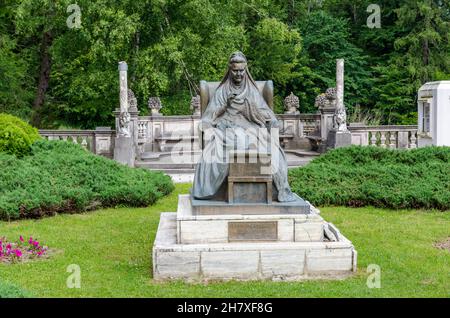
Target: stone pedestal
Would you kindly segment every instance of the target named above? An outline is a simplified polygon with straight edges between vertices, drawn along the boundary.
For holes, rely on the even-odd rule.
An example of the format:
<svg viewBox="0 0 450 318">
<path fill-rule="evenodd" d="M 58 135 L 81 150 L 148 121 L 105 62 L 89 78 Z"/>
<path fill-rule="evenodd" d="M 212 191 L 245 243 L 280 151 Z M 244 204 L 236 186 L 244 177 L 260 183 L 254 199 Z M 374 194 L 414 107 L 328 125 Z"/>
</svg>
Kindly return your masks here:
<svg viewBox="0 0 450 318">
<path fill-rule="evenodd" d="M 260 153 L 256 152 L 243 151 L 241 152 L 234 152 L 230 153 L 230 157 L 228 181 L 228 203 L 266 203 L 270 204 L 272 201 L 272 181 L 273 183 L 271 172 L 271 157 L 270 153 Z"/>
<path fill-rule="evenodd" d="M 135 157 L 135 151 L 134 142 L 132 137 L 128 137 L 120 136 L 115 139 L 114 156 L 114 160 L 131 167 L 134 167 Z"/>
<path fill-rule="evenodd" d="M 349 146 L 352 144 L 351 139 L 351 135 L 350 131 L 342 131 L 330 130 L 327 140 L 327 148 L 337 148 L 342 147 Z"/>
<path fill-rule="evenodd" d="M 335 108 L 333 104 L 333 107 L 325 107 L 320 109 L 321 116 L 320 127 L 320 131 L 321 137 L 324 141 L 325 140 L 327 139 L 330 131 L 332 130 L 333 126 L 333 116 L 334 118 Z"/>
<path fill-rule="evenodd" d="M 310 204 L 294 194 L 296 200 L 289 202 L 284 202 L 272 201 L 271 203 L 259 202 L 245 203 L 247 202 L 236 202 L 230 203 L 226 201 L 216 200 L 201 200 L 190 197 L 188 204 L 192 206 L 193 215 L 237 215 L 235 214 L 244 215 L 266 215 L 270 214 L 274 215 L 287 214 L 309 214 L 311 210 Z M 182 204 L 187 204 L 185 199 Z"/>
<path fill-rule="evenodd" d="M 157 280 L 183 279 L 188 281 L 223 280 L 235 279 L 240 280 L 298 280 L 320 278 L 343 278 L 356 271 L 357 254 L 351 242 L 344 237 L 334 225 L 323 220 L 316 209 L 306 202 L 309 206 L 308 213 L 278 214 L 223 214 L 201 215 L 196 214 L 190 195 L 180 195 L 177 213 L 162 213 L 153 249 L 153 276 Z"/>
</svg>

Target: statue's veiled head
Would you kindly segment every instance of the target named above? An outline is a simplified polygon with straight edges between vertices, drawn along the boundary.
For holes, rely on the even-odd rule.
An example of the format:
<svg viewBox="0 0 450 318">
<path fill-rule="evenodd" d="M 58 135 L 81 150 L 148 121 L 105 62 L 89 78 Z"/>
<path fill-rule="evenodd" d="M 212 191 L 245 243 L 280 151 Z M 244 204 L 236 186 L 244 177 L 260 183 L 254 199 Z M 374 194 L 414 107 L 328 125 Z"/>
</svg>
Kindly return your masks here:
<svg viewBox="0 0 450 318">
<path fill-rule="evenodd" d="M 242 52 L 237 51 L 232 54 L 231 55 L 229 59 L 229 70 L 231 77 L 231 79 L 235 85 L 239 86 L 242 82 L 244 78 L 246 70 L 247 64 L 247 60 L 245 56 Z"/>
</svg>

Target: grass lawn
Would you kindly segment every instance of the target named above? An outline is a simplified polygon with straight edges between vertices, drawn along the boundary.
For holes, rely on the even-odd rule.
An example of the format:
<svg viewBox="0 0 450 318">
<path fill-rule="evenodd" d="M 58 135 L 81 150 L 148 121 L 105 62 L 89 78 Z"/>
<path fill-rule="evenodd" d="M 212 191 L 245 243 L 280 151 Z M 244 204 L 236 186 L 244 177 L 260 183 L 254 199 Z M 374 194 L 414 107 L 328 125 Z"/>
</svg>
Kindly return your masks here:
<svg viewBox="0 0 450 318">
<path fill-rule="evenodd" d="M 357 208 L 328 207 L 320 209 L 324 218 L 338 226 L 342 233 L 353 242 L 358 252 L 358 273 L 353 277 L 339 281 L 269 282 L 235 282 L 199 284 L 186 284 L 181 282 L 157 283 L 152 281 L 151 249 L 158 225 L 160 212 L 176 211 L 178 194 L 187 192 L 191 184 L 177 185 L 173 193 L 147 208 L 126 208 L 108 209 L 82 214 L 69 215 L 65 214 L 39 220 L 26 220 L 11 222 L 0 222 L 0 236 L 16 239 L 21 234 L 27 237 L 31 235 L 50 247 L 59 249 L 60 253 L 50 259 L 14 265 L 0 264 L 0 280 L 22 287 L 36 297 L 450 297 L 450 251 L 434 248 L 433 243 L 450 238 L 450 212 L 405 210 L 398 211 L 370 208 Z M 381 289 L 371 289 L 366 286 L 368 274 L 366 270 L 369 263 L 381 266 Z M 66 281 L 70 274 L 66 270 L 71 263 L 81 267 L 81 289 L 70 289 L 66 287 Z"/>
</svg>

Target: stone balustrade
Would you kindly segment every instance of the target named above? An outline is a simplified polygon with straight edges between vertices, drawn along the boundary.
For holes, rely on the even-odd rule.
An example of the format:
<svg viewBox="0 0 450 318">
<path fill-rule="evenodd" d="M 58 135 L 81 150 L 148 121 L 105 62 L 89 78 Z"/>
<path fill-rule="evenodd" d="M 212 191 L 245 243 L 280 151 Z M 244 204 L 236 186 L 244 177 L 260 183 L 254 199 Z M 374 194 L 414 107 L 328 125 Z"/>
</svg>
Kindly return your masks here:
<svg viewBox="0 0 450 318">
<path fill-rule="evenodd" d="M 163 152 L 171 150 L 170 144 L 180 140 L 189 141 L 190 139 L 192 150 L 199 149 L 199 130 L 198 126 L 201 120 L 200 115 L 181 115 L 179 116 L 139 116 L 137 126 L 137 142 L 140 154 L 144 151 L 159 151 Z M 287 148 L 297 148 L 299 140 L 303 138 L 304 143 L 306 137 L 320 131 L 320 114 L 279 114 L 277 117 L 281 125 L 280 139 L 283 145 Z"/>
<path fill-rule="evenodd" d="M 115 131 L 109 128 L 99 127 L 95 130 L 38 130 L 41 136 L 49 140 L 62 140 L 81 145 L 84 148 L 96 154 L 111 158 L 113 157 L 114 149 L 114 143 Z"/>
<path fill-rule="evenodd" d="M 137 120 L 136 145 L 137 149 L 136 156 L 138 157 L 146 151 L 155 152 L 170 152 L 174 150 L 188 153 L 201 151 L 198 125 L 201 119 L 199 115 L 189 115 L 185 116 L 139 116 Z M 351 133 L 352 145 L 375 146 L 393 149 L 409 149 L 417 147 L 417 133 L 418 129 L 417 125 L 377 126 L 367 126 L 351 124 L 348 128 Z M 321 114 L 281 114 L 277 115 L 280 124 L 280 142 L 285 149 L 295 149 L 314 150 L 311 140 L 320 139 L 321 121 Z M 78 144 L 92 152 L 106 157 L 113 158 L 114 150 L 115 131 L 107 127 L 99 127 L 94 130 L 39 130 L 40 135 L 49 140 L 64 140 Z"/>
<path fill-rule="evenodd" d="M 351 124 L 348 128 L 351 132 L 352 142 L 353 145 L 372 146 L 376 146 L 384 148 L 397 149 L 411 149 L 417 147 L 417 133 L 418 129 L 417 125 L 391 125 L 369 126 L 359 126 Z"/>
</svg>

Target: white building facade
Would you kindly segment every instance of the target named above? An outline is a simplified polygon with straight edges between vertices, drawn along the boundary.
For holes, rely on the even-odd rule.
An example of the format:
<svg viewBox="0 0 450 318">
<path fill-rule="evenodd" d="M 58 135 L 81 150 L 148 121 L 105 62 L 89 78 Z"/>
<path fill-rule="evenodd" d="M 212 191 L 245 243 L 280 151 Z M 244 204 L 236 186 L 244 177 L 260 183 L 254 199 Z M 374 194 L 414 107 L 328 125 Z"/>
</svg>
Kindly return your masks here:
<svg viewBox="0 0 450 318">
<path fill-rule="evenodd" d="M 428 82 L 421 87 L 418 92 L 418 146 L 421 147 L 429 145 L 444 146 L 450 146 L 450 81 L 440 81 L 436 82 Z"/>
</svg>

